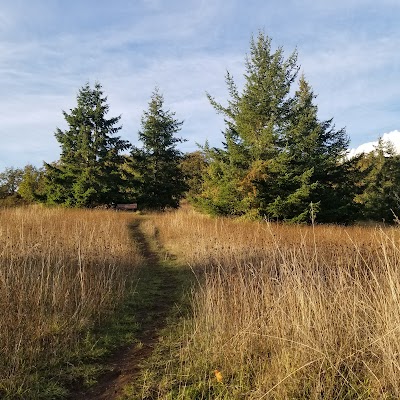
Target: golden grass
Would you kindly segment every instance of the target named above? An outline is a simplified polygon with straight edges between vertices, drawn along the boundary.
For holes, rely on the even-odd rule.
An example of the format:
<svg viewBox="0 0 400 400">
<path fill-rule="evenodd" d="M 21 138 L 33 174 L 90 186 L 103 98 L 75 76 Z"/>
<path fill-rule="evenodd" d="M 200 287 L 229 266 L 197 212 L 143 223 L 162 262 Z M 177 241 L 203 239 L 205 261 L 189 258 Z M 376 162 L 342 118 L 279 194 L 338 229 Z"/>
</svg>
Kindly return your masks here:
<svg viewBox="0 0 400 400">
<path fill-rule="evenodd" d="M 178 371 L 168 371 L 170 382 L 163 382 L 158 396 L 163 399 L 168 390 L 175 390 L 173 398 L 236 399 L 369 399 L 400 398 L 400 232 L 398 228 L 376 228 L 325 226 L 308 227 L 237 221 L 221 218 L 213 219 L 197 214 L 189 209 L 153 217 L 153 230 L 168 250 L 178 255 L 180 260 L 190 264 L 199 278 L 199 289 L 193 296 L 194 317 L 181 332 L 180 366 Z M 225 379 L 218 386 L 213 373 L 217 368 Z"/>
<path fill-rule="evenodd" d="M 131 239 L 128 225 L 132 218 L 126 214 L 106 211 L 84 211 L 33 207 L 0 210 L 0 393 L 14 392 L 16 387 L 23 388 L 32 373 L 43 368 L 48 369 L 57 364 L 66 352 L 70 351 L 77 339 L 78 333 L 92 326 L 104 312 L 109 311 L 125 294 L 126 283 L 132 278 L 135 268 L 140 261 L 140 255 Z"/>
</svg>

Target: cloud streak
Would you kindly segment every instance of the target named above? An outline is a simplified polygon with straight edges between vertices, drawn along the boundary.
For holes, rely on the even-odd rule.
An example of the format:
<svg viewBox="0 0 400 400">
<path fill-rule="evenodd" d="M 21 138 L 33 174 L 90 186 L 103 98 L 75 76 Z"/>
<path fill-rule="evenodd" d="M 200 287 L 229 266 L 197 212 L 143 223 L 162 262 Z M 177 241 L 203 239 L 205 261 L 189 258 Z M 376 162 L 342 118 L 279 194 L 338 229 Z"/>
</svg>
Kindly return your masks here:
<svg viewBox="0 0 400 400">
<path fill-rule="evenodd" d="M 279 1 L 250 1 L 245 8 L 240 1 L 185 1 L 171 0 L 167 5 L 160 0 L 121 1 L 117 8 L 104 0 L 66 3 L 60 2 L 46 2 L 39 6 L 25 0 L 15 0 L 0 8 L 0 83 L 2 90 L 0 101 L 0 136 L 3 144 L 0 150 L 0 169 L 9 165 L 22 166 L 29 162 L 40 165 L 43 160 L 50 161 L 58 158 L 59 150 L 53 134 L 56 126 L 65 127 L 61 111 L 74 107 L 77 91 L 86 81 L 102 83 L 111 107 L 110 115 L 122 115 L 122 136 L 136 144 L 141 114 L 147 106 L 152 91 L 157 84 L 165 97 L 167 107 L 176 112 L 177 118 L 185 120 L 182 135 L 190 140 L 184 146 L 184 150 L 195 150 L 195 143 L 210 140 L 211 145 L 219 146 L 222 139 L 223 119 L 217 116 L 205 97 L 206 90 L 224 104 L 227 98 L 224 77 L 227 68 L 239 84 L 243 83 L 244 61 L 250 35 L 264 28 L 273 39 L 273 45 L 282 45 L 288 53 L 297 46 L 301 66 L 318 96 L 317 101 L 322 119 L 333 117 L 337 127 L 346 126 L 354 148 L 364 142 L 374 141 L 381 132 L 389 132 L 399 128 L 398 122 L 400 84 L 396 68 L 400 63 L 400 30 L 390 17 L 380 20 L 382 12 L 400 9 L 398 1 L 383 0 L 377 8 L 372 1 L 350 0 L 333 3 L 304 1 L 301 7 L 293 0 L 284 4 Z M 377 15 L 374 35 L 369 34 L 366 18 L 372 13 Z"/>
<path fill-rule="evenodd" d="M 362 143 L 367 138 L 374 138 L 385 129 L 392 129 L 398 127 L 398 109 L 388 106 L 398 103 L 398 94 L 400 90 L 400 84 L 397 78 L 398 73 L 395 65 L 396 51 L 400 45 L 400 37 L 395 37 L 390 40 L 386 38 L 353 42 L 346 42 L 345 38 L 339 41 L 325 43 L 324 51 L 318 50 L 304 54 L 302 58 L 304 70 L 318 96 L 317 101 L 321 114 L 325 118 L 334 117 L 339 126 L 346 126 L 354 144 Z"/>
</svg>

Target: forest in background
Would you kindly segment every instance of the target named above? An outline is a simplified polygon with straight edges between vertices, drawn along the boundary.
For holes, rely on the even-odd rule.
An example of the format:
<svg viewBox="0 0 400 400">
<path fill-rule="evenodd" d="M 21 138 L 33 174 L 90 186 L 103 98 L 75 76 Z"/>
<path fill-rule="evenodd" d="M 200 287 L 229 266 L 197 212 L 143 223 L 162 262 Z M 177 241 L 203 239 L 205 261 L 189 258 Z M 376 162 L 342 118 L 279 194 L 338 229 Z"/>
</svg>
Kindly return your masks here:
<svg viewBox="0 0 400 400">
<path fill-rule="evenodd" d="M 101 85 L 97 83 L 92 87 L 87 83 L 78 91 L 76 107 L 63 114 L 68 126 L 66 130 L 56 129 L 55 136 L 61 147 L 60 158 L 54 162 L 45 162 L 41 169 L 29 164 L 21 169 L 10 167 L 0 173 L 0 206 L 9 206 L 32 203 L 73 207 L 111 207 L 117 203 L 138 203 L 139 209 L 158 210 L 178 207 L 181 200 L 186 197 L 196 208 L 213 215 L 230 216 L 291 222 L 351 223 L 363 220 L 393 222 L 399 210 L 400 158 L 391 144 L 380 140 L 374 151 L 351 158 L 347 158 L 349 139 L 344 128 L 336 129 L 332 119 L 321 121 L 318 117 L 318 108 L 312 87 L 300 70 L 297 51 L 285 57 L 283 47 L 273 48 L 271 38 L 261 32 L 251 39 L 244 72 L 244 88 L 238 88 L 232 75 L 228 71 L 225 77 L 229 98 L 223 104 L 207 93 L 211 105 L 225 120 L 224 142 L 220 148 L 210 147 L 207 142 L 198 151 L 184 154 L 176 147 L 185 140 L 178 136 L 183 124 L 172 111 L 165 108 L 163 95 L 157 87 L 153 92 L 147 109 L 143 112 L 139 134 L 140 148 L 118 137 L 121 116 L 108 118 L 109 106 Z"/>
</svg>

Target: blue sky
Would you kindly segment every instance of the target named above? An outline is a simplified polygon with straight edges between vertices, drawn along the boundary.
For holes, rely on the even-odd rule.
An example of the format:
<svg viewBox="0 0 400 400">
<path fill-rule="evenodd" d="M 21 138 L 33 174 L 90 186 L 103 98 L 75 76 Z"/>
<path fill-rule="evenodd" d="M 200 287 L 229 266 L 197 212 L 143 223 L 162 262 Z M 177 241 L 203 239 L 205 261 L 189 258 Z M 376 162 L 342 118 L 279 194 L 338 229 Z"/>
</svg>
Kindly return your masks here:
<svg viewBox="0 0 400 400">
<path fill-rule="evenodd" d="M 300 0 L 243 0 L 117 0 L 113 2 L 101 0 L 13 0 L 0 4 L 0 170 L 7 166 L 21 167 L 29 163 L 39 166 L 45 161 L 50 162 L 59 159 L 60 149 L 54 135 L 55 127 L 66 128 L 61 110 L 68 111 L 76 105 L 76 93 L 85 83 L 98 81 L 102 84 L 110 106 L 110 117 L 122 114 L 120 136 L 136 144 L 142 114 L 156 85 L 164 95 L 166 107 L 176 112 L 177 118 L 185 121 L 180 135 L 189 140 L 180 148 L 184 151 L 196 150 L 196 143 L 204 144 L 206 139 L 214 146 L 221 145 L 223 124 L 222 117 L 215 114 L 205 95 L 206 90 L 223 104 L 227 98 L 224 76 L 227 69 L 231 72 L 239 86 L 243 83 L 244 61 L 251 35 L 261 29 L 273 39 L 273 46 L 282 46 L 287 54 L 298 48 L 300 67 L 316 93 L 320 119 L 333 118 L 337 128 L 346 127 L 353 149 L 391 131 L 390 138 L 400 146 L 400 1 L 396 0 Z"/>
</svg>

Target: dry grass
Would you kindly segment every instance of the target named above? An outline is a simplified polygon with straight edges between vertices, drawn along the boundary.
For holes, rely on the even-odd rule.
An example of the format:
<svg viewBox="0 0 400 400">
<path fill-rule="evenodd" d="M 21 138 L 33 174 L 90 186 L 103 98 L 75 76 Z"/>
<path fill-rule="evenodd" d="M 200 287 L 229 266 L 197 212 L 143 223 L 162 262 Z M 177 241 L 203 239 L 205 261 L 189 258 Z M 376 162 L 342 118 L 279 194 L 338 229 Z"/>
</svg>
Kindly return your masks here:
<svg viewBox="0 0 400 400">
<path fill-rule="evenodd" d="M 134 271 L 140 260 L 139 253 L 131 239 L 128 224 L 132 217 L 124 213 L 51 209 L 33 208 L 5 209 L 0 212 L 0 394 L 21 393 L 31 385 L 32 374 L 41 369 L 49 369 L 58 364 L 65 354 L 73 348 L 79 333 L 92 326 L 104 312 L 108 311 L 124 296 L 127 280 L 131 279 Z"/>
<path fill-rule="evenodd" d="M 181 333 L 182 341 L 178 371 L 167 370 L 159 391 L 159 398 L 190 399 L 371 399 L 400 399 L 400 231 L 396 228 L 374 228 L 327 226 L 311 227 L 242 222 L 225 219 L 213 219 L 185 210 L 153 218 L 153 231 L 171 252 L 179 255 L 180 260 L 189 263 L 199 277 L 200 287 L 193 297 L 194 316 Z M 220 370 L 224 378 L 222 384 L 216 381 L 213 370 Z"/>
</svg>

